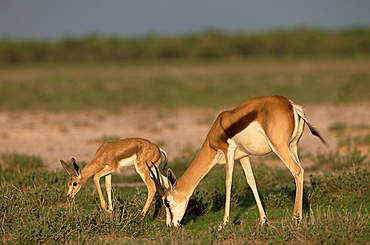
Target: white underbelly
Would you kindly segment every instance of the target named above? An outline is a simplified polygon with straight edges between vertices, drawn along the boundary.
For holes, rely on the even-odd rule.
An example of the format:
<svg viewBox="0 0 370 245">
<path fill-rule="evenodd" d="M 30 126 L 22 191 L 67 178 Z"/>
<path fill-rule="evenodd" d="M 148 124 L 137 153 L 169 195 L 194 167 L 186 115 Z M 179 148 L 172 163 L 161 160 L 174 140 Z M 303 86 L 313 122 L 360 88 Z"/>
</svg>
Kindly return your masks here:
<svg viewBox="0 0 370 245">
<path fill-rule="evenodd" d="M 123 159 L 119 161 L 118 168 L 120 168 L 128 166 L 133 166 L 136 158 L 136 154 L 134 154 L 134 155 L 128 158 Z"/>
<path fill-rule="evenodd" d="M 258 122 L 253 122 L 245 129 L 239 133 L 234 136 L 231 140 L 236 144 L 238 150 L 242 152 L 246 153 L 249 155 L 264 155 L 270 153 L 272 150 L 265 135 L 264 131 Z"/>
</svg>

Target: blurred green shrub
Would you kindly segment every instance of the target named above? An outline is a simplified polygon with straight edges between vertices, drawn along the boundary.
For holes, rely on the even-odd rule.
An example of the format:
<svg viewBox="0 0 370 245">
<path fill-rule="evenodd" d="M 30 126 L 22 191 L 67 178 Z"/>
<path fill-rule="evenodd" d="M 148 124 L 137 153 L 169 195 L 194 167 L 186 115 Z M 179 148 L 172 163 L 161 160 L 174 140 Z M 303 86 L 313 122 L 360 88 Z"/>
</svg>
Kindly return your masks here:
<svg viewBox="0 0 370 245">
<path fill-rule="evenodd" d="M 0 64 L 43 63 L 50 62 L 54 63 L 75 62 L 130 62 L 136 60 L 146 60 L 157 59 L 161 60 L 172 59 L 204 59 L 241 58 L 263 56 L 336 56 L 370 55 L 370 29 L 355 29 L 343 31 L 327 31 L 311 29 L 298 29 L 263 33 L 247 34 L 243 33 L 235 34 L 226 34 L 215 31 L 210 31 L 198 34 L 176 37 L 161 37 L 153 36 L 142 38 L 125 38 L 92 36 L 77 38 L 67 38 L 57 41 L 18 41 L 4 40 L 0 41 Z"/>
<path fill-rule="evenodd" d="M 23 172 L 34 170 L 42 168 L 46 168 L 46 166 L 43 161 L 41 157 L 37 156 L 31 156 L 23 154 L 13 153 L 4 153 L 0 155 L 0 169 L 2 173 L 6 173 Z"/>
</svg>

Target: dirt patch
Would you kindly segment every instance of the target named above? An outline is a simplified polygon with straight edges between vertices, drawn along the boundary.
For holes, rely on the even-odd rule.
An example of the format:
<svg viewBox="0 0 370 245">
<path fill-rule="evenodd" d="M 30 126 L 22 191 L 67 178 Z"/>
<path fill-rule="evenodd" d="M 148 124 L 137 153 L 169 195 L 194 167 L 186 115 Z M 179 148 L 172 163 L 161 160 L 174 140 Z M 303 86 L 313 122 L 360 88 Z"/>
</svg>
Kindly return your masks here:
<svg viewBox="0 0 370 245">
<path fill-rule="evenodd" d="M 181 109 L 156 111 L 146 110 L 125 109 L 119 114 L 113 114 L 102 111 L 71 113 L 54 113 L 38 112 L 34 113 L 24 112 L 0 112 L 0 153 L 21 153 L 41 156 L 52 170 L 60 167 L 59 159 L 69 160 L 73 156 L 79 161 L 88 162 L 105 139 L 116 138 L 139 137 L 146 138 L 157 144 L 168 152 L 169 158 L 171 160 L 199 149 L 210 127 L 216 117 L 221 111 L 229 108 L 185 108 Z M 329 145 L 325 146 L 315 137 L 311 136 L 307 129 L 303 136 L 299 148 L 301 154 L 308 153 L 325 152 L 337 149 L 337 136 L 329 130 L 332 125 L 339 122 L 350 125 L 367 124 L 370 118 L 369 103 L 336 106 L 328 105 L 304 105 L 308 120 L 319 130 Z"/>
</svg>

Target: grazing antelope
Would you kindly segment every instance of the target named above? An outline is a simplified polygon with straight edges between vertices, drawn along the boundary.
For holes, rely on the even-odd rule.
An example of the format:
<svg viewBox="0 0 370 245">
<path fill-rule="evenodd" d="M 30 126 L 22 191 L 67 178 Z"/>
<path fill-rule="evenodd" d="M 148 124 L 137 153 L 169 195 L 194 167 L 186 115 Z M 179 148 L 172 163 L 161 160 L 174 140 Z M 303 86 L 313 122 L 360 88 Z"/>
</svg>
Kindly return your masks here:
<svg viewBox="0 0 370 245">
<path fill-rule="evenodd" d="M 175 227 L 179 226 L 188 204 L 189 199 L 197 185 L 208 172 L 217 164 L 226 164 L 226 197 L 223 226 L 229 221 L 231 190 L 234 160 L 239 160 L 244 170 L 247 181 L 253 192 L 259 212 L 261 225 L 268 223 L 257 189 L 249 158 L 250 154 L 259 156 L 274 152 L 290 170 L 295 180 L 296 186 L 296 193 L 293 216 L 299 221 L 302 217 L 303 179 L 304 171 L 299 162 L 297 151 L 298 142 L 302 135 L 305 123 L 309 128 L 312 134 L 320 138 L 322 142 L 326 144 L 315 128 L 309 124 L 304 114 L 303 107 L 282 96 L 271 96 L 250 99 L 231 110 L 220 113 L 211 128 L 197 156 L 181 178 L 178 181 L 170 168 L 167 172 L 167 178 L 169 186 L 168 190 L 163 190 L 159 180 L 151 170 L 151 174 L 156 184 L 157 189 L 162 198 L 167 214 L 166 223 L 168 227 Z"/>
<path fill-rule="evenodd" d="M 73 198 L 92 175 L 94 175 L 93 180 L 99 195 L 100 203 L 103 210 L 109 213 L 113 210 L 111 191 L 111 174 L 114 172 L 119 172 L 121 167 L 130 166 L 134 165 L 136 171 L 140 176 L 146 185 L 148 190 L 148 196 L 144 207 L 141 214 L 144 216 L 148 210 L 156 191 L 156 188 L 154 183 L 145 164 L 147 161 L 159 164 L 161 157 L 161 153 L 164 155 L 165 161 L 164 169 L 167 162 L 167 153 L 161 149 L 156 145 L 145 139 L 137 138 L 128 138 L 113 142 L 106 142 L 100 146 L 92 160 L 82 169 L 80 167 L 74 158 L 72 158 L 73 168 L 68 165 L 62 160 L 60 160 L 63 167 L 70 176 L 70 177 L 67 183 L 68 188 L 66 197 Z M 105 187 L 108 199 L 108 206 L 105 201 L 101 190 L 99 181 L 102 176 L 105 176 Z"/>
</svg>

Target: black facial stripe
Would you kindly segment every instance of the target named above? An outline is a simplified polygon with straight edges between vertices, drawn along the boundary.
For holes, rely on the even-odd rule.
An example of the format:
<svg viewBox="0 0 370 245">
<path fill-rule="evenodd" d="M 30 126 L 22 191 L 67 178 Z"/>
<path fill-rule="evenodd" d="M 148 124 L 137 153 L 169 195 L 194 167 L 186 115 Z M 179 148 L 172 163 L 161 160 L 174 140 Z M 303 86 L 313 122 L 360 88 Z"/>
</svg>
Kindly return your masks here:
<svg viewBox="0 0 370 245">
<path fill-rule="evenodd" d="M 165 206 L 167 207 L 170 214 L 170 218 L 171 224 L 173 221 L 173 215 L 171 211 L 170 205 L 169 204 L 169 200 L 168 202 L 167 197 L 165 197 L 163 201 Z"/>
<path fill-rule="evenodd" d="M 171 209 L 170 208 L 169 202 L 166 197 L 164 200 L 164 204 L 167 208 Z"/>
</svg>

